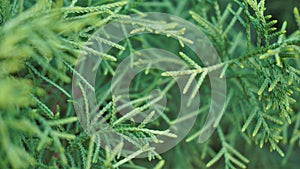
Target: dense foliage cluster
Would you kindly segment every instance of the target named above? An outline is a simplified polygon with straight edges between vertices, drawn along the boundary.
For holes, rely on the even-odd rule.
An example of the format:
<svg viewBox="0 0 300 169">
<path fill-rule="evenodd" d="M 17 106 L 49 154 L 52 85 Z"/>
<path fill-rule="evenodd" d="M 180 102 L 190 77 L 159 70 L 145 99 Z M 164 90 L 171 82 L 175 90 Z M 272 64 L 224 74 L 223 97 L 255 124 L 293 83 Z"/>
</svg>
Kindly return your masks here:
<svg viewBox="0 0 300 169">
<path fill-rule="evenodd" d="M 288 12 L 289 20 L 280 22 L 268 12 L 268 6 L 272 6 L 273 1 L 257 0 L 197 0 L 188 1 L 164 0 L 138 1 L 130 0 L 120 1 L 106 0 L 102 1 L 86 0 L 0 0 L 0 168 L 106 168 L 179 168 L 297 168 L 300 139 L 300 108 L 297 102 L 300 98 L 300 15 L 297 6 Z M 137 75 L 130 89 L 131 104 L 139 110 L 148 109 L 149 92 L 158 88 L 170 100 L 166 108 L 153 111 L 139 124 L 130 118 L 133 114 L 120 116 L 115 108 L 117 99 L 108 92 L 110 87 L 109 81 L 114 75 L 119 63 L 132 53 L 140 49 L 154 47 L 168 50 L 176 54 L 190 66 L 190 70 L 177 70 L 164 72 L 153 69 L 149 69 Z M 186 19 L 193 23 L 206 34 L 216 49 L 221 59 L 221 64 L 206 66 L 183 44 L 190 41 L 184 38 L 184 30 L 165 24 L 158 28 L 155 21 L 146 24 L 135 22 L 140 28 L 134 31 L 145 33 L 164 31 L 168 36 L 143 34 L 128 38 L 117 44 L 107 39 L 98 39 L 103 43 L 114 47 L 108 54 L 97 52 L 85 45 L 94 32 L 106 24 L 116 19 L 125 18 L 131 24 L 129 15 L 153 11 L 169 13 Z M 82 78 L 82 83 L 90 84 L 73 68 L 82 51 L 87 51 L 102 59 L 94 90 L 99 101 L 99 112 L 113 129 L 140 149 L 125 158 L 120 155 L 123 150 L 122 141 L 115 148 L 99 146 L 102 138 L 95 136 L 90 137 L 82 127 L 74 110 L 71 81 L 73 75 Z M 223 110 L 223 117 L 214 134 L 207 142 L 199 144 L 197 139 L 207 116 L 211 95 L 208 74 L 220 69 L 220 78 L 226 78 L 227 84 L 226 106 Z M 172 78 L 178 76 L 186 76 L 190 79 L 197 79 L 197 85 L 192 90 L 188 79 L 184 91 L 201 92 L 201 105 L 198 112 L 189 112 L 191 115 L 176 120 L 180 92 L 176 92 L 176 86 Z M 197 121 L 187 137 L 171 150 L 159 155 L 148 144 L 159 142 L 158 135 L 173 138 L 177 136 L 167 130 L 171 126 L 197 116 Z M 137 65 L 147 67 L 152 61 L 132 60 L 132 66 Z M 148 159 L 135 159 L 140 153 L 148 153 Z M 152 138 L 144 142 L 139 142 L 137 138 L 146 137 Z M 163 98 L 159 95 L 150 99 L 154 102 Z M 158 113 L 160 117 L 152 120 Z"/>
</svg>

